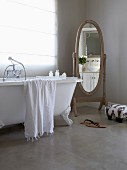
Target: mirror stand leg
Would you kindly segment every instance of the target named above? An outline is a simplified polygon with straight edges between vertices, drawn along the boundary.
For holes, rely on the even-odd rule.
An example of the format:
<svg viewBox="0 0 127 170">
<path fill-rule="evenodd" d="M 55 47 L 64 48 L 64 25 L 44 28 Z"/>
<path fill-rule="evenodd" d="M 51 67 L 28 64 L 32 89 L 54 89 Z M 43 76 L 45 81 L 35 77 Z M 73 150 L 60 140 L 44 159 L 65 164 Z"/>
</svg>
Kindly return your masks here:
<svg viewBox="0 0 127 170">
<path fill-rule="evenodd" d="M 98 109 L 100 111 L 104 103 L 102 102 L 104 101 L 101 101 Z"/>
<path fill-rule="evenodd" d="M 74 116 L 77 117 L 78 116 L 77 111 L 76 99 L 77 98 L 73 97 L 73 108 Z"/>
<path fill-rule="evenodd" d="M 108 103 L 106 99 L 104 97 L 100 103 L 98 110 L 100 111 L 103 105 L 106 106 L 108 105 Z"/>
</svg>

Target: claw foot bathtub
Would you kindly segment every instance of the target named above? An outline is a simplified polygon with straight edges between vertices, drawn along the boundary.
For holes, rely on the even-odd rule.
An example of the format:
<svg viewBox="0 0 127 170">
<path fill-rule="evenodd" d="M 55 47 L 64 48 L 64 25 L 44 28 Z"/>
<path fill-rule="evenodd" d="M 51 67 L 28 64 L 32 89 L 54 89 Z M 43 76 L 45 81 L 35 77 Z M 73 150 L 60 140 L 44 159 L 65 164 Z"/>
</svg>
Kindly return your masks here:
<svg viewBox="0 0 127 170">
<path fill-rule="evenodd" d="M 0 128 L 3 126 L 21 123 L 23 123 L 25 119 L 26 107 L 25 99 L 24 86 L 24 81 L 26 80 L 21 79 L 13 80 L 9 79 L 4 82 L 3 82 L 1 78 L 0 83 Z M 66 79 L 58 78 L 56 80 L 56 90 L 55 107 L 54 116 L 62 115 L 63 119 L 65 120 L 68 125 L 72 125 L 73 121 L 68 117 L 71 109 L 70 105 L 77 82 L 81 82 L 81 79 L 79 79 L 75 77 L 67 77 Z M 29 79 L 31 79 L 30 76 Z"/>
</svg>

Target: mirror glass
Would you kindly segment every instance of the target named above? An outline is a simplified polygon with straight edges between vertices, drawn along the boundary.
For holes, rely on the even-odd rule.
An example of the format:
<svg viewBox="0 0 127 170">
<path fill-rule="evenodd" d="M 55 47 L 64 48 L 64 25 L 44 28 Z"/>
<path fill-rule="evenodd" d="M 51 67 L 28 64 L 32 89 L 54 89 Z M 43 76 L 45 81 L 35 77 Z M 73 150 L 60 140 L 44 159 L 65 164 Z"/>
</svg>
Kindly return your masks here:
<svg viewBox="0 0 127 170">
<path fill-rule="evenodd" d="M 83 89 L 87 92 L 89 92 L 93 91 L 96 87 L 99 79 L 100 69 L 100 62 L 101 50 L 101 46 L 99 38 L 99 34 L 96 27 L 93 24 L 89 23 L 88 23 L 83 26 L 83 27 L 80 34 L 79 43 L 78 55 L 79 59 L 79 72 L 80 78 L 82 78 L 83 79 L 82 84 Z"/>
</svg>

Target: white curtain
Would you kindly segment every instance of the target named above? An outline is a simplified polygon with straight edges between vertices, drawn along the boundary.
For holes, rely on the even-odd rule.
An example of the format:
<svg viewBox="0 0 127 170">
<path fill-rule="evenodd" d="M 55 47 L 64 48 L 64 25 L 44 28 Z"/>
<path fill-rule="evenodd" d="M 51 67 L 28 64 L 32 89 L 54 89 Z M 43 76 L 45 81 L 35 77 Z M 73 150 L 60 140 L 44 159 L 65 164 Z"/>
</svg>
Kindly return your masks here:
<svg viewBox="0 0 127 170">
<path fill-rule="evenodd" d="M 56 61 L 57 34 L 57 30 L 55 0 L 0 0 L 0 65 L 8 63 L 8 57 L 10 56 L 26 65 L 44 65 L 51 66 L 55 65 Z"/>
</svg>

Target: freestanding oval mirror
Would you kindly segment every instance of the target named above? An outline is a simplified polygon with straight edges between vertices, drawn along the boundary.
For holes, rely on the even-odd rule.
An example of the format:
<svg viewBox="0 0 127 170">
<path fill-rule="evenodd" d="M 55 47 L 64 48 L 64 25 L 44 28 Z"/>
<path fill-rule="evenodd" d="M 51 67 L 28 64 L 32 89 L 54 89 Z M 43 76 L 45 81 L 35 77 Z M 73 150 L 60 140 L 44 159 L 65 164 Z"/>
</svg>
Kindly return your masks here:
<svg viewBox="0 0 127 170">
<path fill-rule="evenodd" d="M 86 23 L 82 28 L 80 33 L 79 36 L 79 44 L 78 42 L 79 47 L 75 49 L 78 49 L 77 53 L 79 58 L 79 62 L 78 66 L 79 68 L 79 72 L 80 78 L 82 78 L 83 79 L 82 86 L 86 92 L 92 92 L 96 87 L 98 83 L 100 70 L 101 54 L 101 43 L 99 38 L 99 34 L 97 29 L 94 25 L 90 23 Z"/>
<path fill-rule="evenodd" d="M 102 107 L 102 106 L 107 104 L 106 100 L 105 89 L 105 67 L 106 61 L 105 63 L 106 56 L 104 53 L 104 47 L 103 38 L 101 30 L 99 26 L 95 21 L 91 20 L 86 20 L 80 25 L 78 30 L 77 33 L 75 47 L 75 51 L 73 54 L 73 75 L 78 77 L 82 79 L 82 82 L 78 84 L 78 85 L 75 92 L 73 100 L 74 102 L 74 109 L 75 115 L 77 115 L 76 104 L 78 102 L 100 102 L 99 111 Z"/>
</svg>

